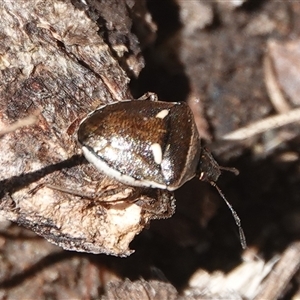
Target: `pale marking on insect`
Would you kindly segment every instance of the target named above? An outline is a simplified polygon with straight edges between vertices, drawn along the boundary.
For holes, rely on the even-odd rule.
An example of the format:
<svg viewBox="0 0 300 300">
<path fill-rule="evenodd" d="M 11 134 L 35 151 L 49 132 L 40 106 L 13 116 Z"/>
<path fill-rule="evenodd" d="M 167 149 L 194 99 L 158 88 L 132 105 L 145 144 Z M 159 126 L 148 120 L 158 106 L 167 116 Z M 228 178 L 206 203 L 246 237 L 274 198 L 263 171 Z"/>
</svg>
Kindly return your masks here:
<svg viewBox="0 0 300 300">
<path fill-rule="evenodd" d="M 162 150 L 161 146 L 157 143 L 153 143 L 150 147 L 151 148 L 155 163 L 157 164 L 161 164 L 162 162 Z"/>
<path fill-rule="evenodd" d="M 99 159 L 99 158 L 96 153 L 90 151 L 87 147 L 83 146 L 82 148 L 84 155 L 88 161 L 94 165 L 99 171 L 103 171 L 109 176 L 126 184 L 135 186 L 155 188 L 163 189 L 167 189 L 171 191 L 172 191 L 177 188 L 168 188 L 167 185 L 163 184 L 159 184 L 159 183 L 148 180 L 142 179 L 144 180 L 139 180 L 127 175 L 123 174 L 120 172 L 111 167 L 105 162 Z"/>
<path fill-rule="evenodd" d="M 163 119 L 169 114 L 169 110 L 168 109 L 164 109 L 162 110 L 158 113 L 157 114 L 155 117 L 158 118 Z"/>
</svg>

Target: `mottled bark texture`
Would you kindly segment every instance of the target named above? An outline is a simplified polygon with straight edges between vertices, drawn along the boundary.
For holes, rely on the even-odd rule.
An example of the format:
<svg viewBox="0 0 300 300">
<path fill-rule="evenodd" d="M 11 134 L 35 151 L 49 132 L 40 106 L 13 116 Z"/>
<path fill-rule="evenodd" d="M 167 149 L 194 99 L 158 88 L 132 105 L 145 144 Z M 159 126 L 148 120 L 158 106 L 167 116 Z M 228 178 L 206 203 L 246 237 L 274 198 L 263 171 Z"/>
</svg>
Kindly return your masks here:
<svg viewBox="0 0 300 300">
<path fill-rule="evenodd" d="M 137 37 L 132 33 L 132 20 L 136 15 L 142 20 L 146 10 L 141 1 L 136 5 L 135 1 L 92 1 L 86 5 L 80 2 L 35 0 L 29 1 L 19 1 L 3 0 L 0 5 L 1 14 L 0 31 L 0 131 L 7 129 L 13 123 L 34 114 L 39 116 L 35 125 L 22 127 L 0 137 L 0 182 L 1 214 L 10 220 L 31 229 L 48 240 L 66 249 L 96 253 L 104 253 L 127 257 L 130 253 L 129 244 L 152 218 L 170 216 L 173 211 L 173 202 L 167 202 L 164 209 L 157 215 L 156 207 L 160 207 L 160 194 L 152 191 L 143 191 L 111 181 L 98 172 L 82 158 L 81 150 L 77 143 L 76 128 L 78 121 L 97 106 L 112 102 L 131 98 L 128 88 L 129 79 L 128 74 L 137 76 L 144 64 Z M 49 187 L 49 185 L 75 191 L 73 195 Z M 84 195 L 98 195 L 92 200 Z M 110 193 L 102 193 L 110 189 Z M 143 202 L 147 202 L 144 210 Z M 81 197 L 74 195 L 80 193 Z"/>
</svg>

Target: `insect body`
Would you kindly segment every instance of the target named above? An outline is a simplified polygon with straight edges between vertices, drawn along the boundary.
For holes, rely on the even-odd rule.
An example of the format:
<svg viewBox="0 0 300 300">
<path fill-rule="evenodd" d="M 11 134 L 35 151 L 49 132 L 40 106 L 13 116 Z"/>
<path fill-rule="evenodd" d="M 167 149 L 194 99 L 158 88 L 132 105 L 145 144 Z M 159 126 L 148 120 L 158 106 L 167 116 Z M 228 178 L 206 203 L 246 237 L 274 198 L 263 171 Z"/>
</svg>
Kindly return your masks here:
<svg viewBox="0 0 300 300">
<path fill-rule="evenodd" d="M 200 180 L 207 181 L 215 187 L 230 209 L 239 228 L 242 246 L 246 247 L 245 239 L 238 216 L 215 183 L 219 177 L 221 169 L 228 169 L 219 166 L 210 153 L 204 148 L 200 146 L 200 139 L 191 110 L 185 103 L 177 102 L 170 103 L 166 102 L 145 100 L 136 100 L 132 101 L 123 101 L 103 106 L 89 114 L 81 123 L 78 130 L 78 140 L 82 147 L 83 153 L 87 160 L 103 173 L 125 184 L 133 186 L 157 188 L 172 191 L 177 189 L 193 177 L 198 176 Z"/>
<path fill-rule="evenodd" d="M 200 145 L 200 140 L 192 113 L 186 103 L 172 103 L 156 101 L 137 100 L 119 102 L 101 107 L 90 114 L 82 122 L 78 131 L 78 139 L 82 147 L 84 155 L 99 171 L 121 182 L 129 185 L 165 189 L 172 191 L 178 188 L 193 177 L 202 172 L 206 175 L 206 170 L 201 170 L 204 160 Z M 216 177 L 211 180 L 216 181 L 220 173 L 218 169 Z"/>
</svg>

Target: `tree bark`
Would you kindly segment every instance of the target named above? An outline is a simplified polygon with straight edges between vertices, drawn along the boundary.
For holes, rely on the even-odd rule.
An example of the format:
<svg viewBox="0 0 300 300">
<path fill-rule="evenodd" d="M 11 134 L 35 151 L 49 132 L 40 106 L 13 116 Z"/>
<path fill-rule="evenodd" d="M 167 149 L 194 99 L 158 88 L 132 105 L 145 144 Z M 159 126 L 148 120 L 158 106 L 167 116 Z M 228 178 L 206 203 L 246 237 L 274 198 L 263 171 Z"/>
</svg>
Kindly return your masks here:
<svg viewBox="0 0 300 300">
<path fill-rule="evenodd" d="M 138 192 L 133 188 L 108 179 L 83 160 L 76 138 L 76 126 L 83 117 L 98 106 L 126 99 L 133 99 L 128 90 L 129 77 L 125 71 L 131 70 L 131 75 L 138 75 L 144 64 L 136 36 L 131 32 L 132 22 L 132 14 L 139 12 L 139 16 L 145 15 L 145 7 L 139 2 L 137 6 L 134 1 L 90 1 L 86 5 L 80 2 L 35 0 L 29 1 L 17 1 L 3 0 L 1 4 L 1 14 L 0 105 L 0 131 L 7 129 L 12 124 L 29 116 L 38 114 L 38 120 L 34 125 L 21 127 L 0 137 L 0 180 L 1 214 L 10 220 L 31 229 L 48 240 L 66 249 L 79 251 L 126 256 L 133 252 L 129 249 L 129 244 L 151 219 L 158 217 L 154 212 L 146 211 L 134 201 L 121 201 Z M 103 195 L 92 201 L 83 196 L 79 198 L 76 194 L 88 195 L 98 193 Z M 52 189 L 48 185 L 74 190 L 74 194 Z M 139 193 L 136 200 L 149 196 L 147 191 Z M 117 190 L 107 196 L 101 192 Z M 154 202 L 160 201 L 155 195 Z"/>
</svg>

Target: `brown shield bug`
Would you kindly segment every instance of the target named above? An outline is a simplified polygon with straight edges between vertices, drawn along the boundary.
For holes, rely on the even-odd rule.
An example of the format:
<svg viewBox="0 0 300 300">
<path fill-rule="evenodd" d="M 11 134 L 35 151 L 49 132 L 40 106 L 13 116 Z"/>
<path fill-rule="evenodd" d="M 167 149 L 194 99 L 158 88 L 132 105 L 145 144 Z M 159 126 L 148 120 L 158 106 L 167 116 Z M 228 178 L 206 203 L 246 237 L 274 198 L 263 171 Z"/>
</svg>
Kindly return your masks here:
<svg viewBox="0 0 300 300">
<path fill-rule="evenodd" d="M 78 130 L 78 140 L 81 145 L 85 158 L 104 174 L 117 180 L 122 183 L 133 186 L 154 188 L 172 191 L 177 189 L 196 175 L 200 180 L 207 181 L 216 188 L 230 209 L 239 228 L 242 247 L 246 247 L 245 237 L 238 216 L 215 183 L 220 175 L 220 170 L 226 168 L 220 167 L 207 150 L 200 146 L 200 138 L 194 120 L 193 115 L 187 104 L 180 102 L 167 102 L 143 100 L 128 100 L 102 106 L 89 114 L 81 123 Z"/>
</svg>

